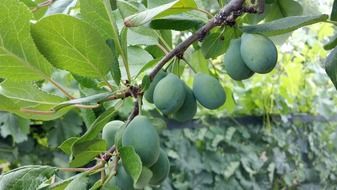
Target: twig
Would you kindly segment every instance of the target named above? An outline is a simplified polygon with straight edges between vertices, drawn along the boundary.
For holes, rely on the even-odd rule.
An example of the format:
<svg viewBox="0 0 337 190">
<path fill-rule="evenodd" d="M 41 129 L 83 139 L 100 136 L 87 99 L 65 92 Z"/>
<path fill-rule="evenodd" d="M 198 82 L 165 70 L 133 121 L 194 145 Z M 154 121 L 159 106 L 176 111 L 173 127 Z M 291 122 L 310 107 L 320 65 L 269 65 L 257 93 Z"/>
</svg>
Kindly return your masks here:
<svg viewBox="0 0 337 190">
<path fill-rule="evenodd" d="M 53 3 L 54 3 L 55 0 L 47 0 L 43 2 L 38 4 L 38 5 L 30 11 L 35 12 L 44 7 L 51 5 Z"/>
</svg>

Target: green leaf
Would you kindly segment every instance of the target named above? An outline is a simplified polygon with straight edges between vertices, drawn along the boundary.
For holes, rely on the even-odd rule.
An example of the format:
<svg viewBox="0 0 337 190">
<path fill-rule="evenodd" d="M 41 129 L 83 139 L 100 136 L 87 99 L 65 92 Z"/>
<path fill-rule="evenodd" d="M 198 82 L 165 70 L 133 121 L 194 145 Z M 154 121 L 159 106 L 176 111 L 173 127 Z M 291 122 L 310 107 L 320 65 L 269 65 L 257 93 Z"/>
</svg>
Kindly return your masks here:
<svg viewBox="0 0 337 190">
<path fill-rule="evenodd" d="M 333 35 L 333 36 L 329 38 L 329 42 L 324 45 L 324 49 L 326 50 L 330 50 L 336 47 L 337 45 L 337 34 Z"/>
<path fill-rule="evenodd" d="M 328 19 L 328 15 L 322 14 L 323 15 L 309 16 L 298 16 L 288 17 L 270 22 L 258 25 L 242 26 L 241 28 L 243 32 L 252 33 L 261 33 L 270 36 L 278 35 L 286 33 L 291 32 L 305 26 L 314 24 L 320 22 L 326 21 Z"/>
<path fill-rule="evenodd" d="M 335 21 L 337 21 L 337 0 L 334 0 L 332 10 L 330 17 L 330 20 Z"/>
<path fill-rule="evenodd" d="M 114 26 L 112 26 L 107 11 L 106 7 L 104 5 L 103 0 L 101 1 L 85 0 L 80 0 L 81 15 L 86 22 L 87 22 L 92 26 L 99 31 L 100 35 L 105 39 L 114 39 L 114 33 L 116 32 Z"/>
<path fill-rule="evenodd" d="M 336 89 L 337 89 L 337 48 L 335 48 L 329 55 L 326 60 L 325 65 L 325 70 L 328 75 L 330 78 Z"/>
<path fill-rule="evenodd" d="M 82 131 L 82 121 L 81 119 L 76 112 L 70 112 L 60 119 L 47 122 L 44 122 L 43 127 L 47 128 L 48 129 L 49 128 L 47 135 L 48 143 L 49 147 L 54 148 L 58 147 L 62 142 L 71 137 L 73 137 L 79 135 Z"/>
<path fill-rule="evenodd" d="M 226 87 L 225 86 L 226 97 L 226 101 L 224 105 L 224 107 L 226 111 L 227 112 L 232 113 L 235 109 L 236 105 L 232 90 L 230 88 Z"/>
<path fill-rule="evenodd" d="M 29 128 L 30 122 L 29 120 L 18 117 L 10 113 L 4 112 L 0 112 L 0 132 L 1 136 L 5 138 L 10 135 L 16 143 L 20 143 L 27 140 L 28 139 L 27 135 L 28 135 L 30 131 L 30 126 Z"/>
<path fill-rule="evenodd" d="M 110 108 L 103 112 L 95 121 L 89 128 L 83 136 L 81 136 L 81 137 L 77 143 L 79 143 L 95 139 L 97 138 L 99 134 L 102 130 L 106 123 L 108 123 L 112 117 L 116 114 L 117 111 L 115 107 L 110 107 Z"/>
<path fill-rule="evenodd" d="M 112 77 L 117 85 L 119 85 L 121 80 L 121 73 L 118 60 L 117 57 L 118 56 L 114 56 L 114 63 L 111 68 L 111 73 Z M 115 42 L 111 39 L 108 39 L 106 42 L 107 44 L 110 48 L 113 54 L 116 55 L 118 55 L 118 51 L 117 53 L 115 46 Z"/>
<path fill-rule="evenodd" d="M 128 30 L 127 37 L 127 43 L 132 46 L 139 45 L 157 45 L 158 43 L 158 38 L 156 32 L 155 33 L 152 29 L 144 27 L 136 27 L 138 28 L 133 28 Z"/>
<path fill-rule="evenodd" d="M 68 155 L 70 155 L 72 151 L 72 147 L 75 142 L 78 141 L 79 137 L 72 137 L 68 139 L 63 142 L 58 148 L 59 148 L 65 153 Z"/>
<path fill-rule="evenodd" d="M 106 141 L 102 140 L 104 143 L 104 147 L 101 141 L 101 139 L 97 139 L 98 136 L 102 130 L 106 123 L 110 121 L 111 117 L 117 113 L 116 109 L 112 106 L 99 116 L 86 132 L 86 133 L 79 138 L 74 142 L 73 141 L 74 139 L 70 140 L 68 143 L 61 147 L 63 151 L 63 148 L 66 153 L 70 152 L 69 151 L 69 146 L 72 146 L 72 154 L 75 158 L 71 163 L 72 166 L 77 167 L 83 165 L 87 163 L 99 153 L 102 152 L 106 151 Z M 96 150 L 90 154 L 90 150 L 87 154 L 86 152 L 86 147 L 91 146 L 92 143 L 92 149 Z"/>
<path fill-rule="evenodd" d="M 192 10 L 198 7 L 194 1 L 195 0 L 177 0 L 170 3 L 166 4 L 150 9 L 144 11 L 130 16 L 126 18 L 125 17 L 124 24 L 128 27 L 134 27 L 142 25 L 154 19 L 180 13 Z"/>
<path fill-rule="evenodd" d="M 20 81 L 31 81 L 44 79 L 48 79 L 51 75 L 52 71 L 52 67 L 44 57 L 38 51 L 30 34 L 30 21 L 33 17 L 31 10 L 22 3 L 16 0 L 3 0 L 0 5 L 0 55 L 0 77 Z"/>
<path fill-rule="evenodd" d="M 41 184 L 48 179 L 53 175 L 54 175 L 57 170 L 57 168 L 48 166 L 30 165 L 31 166 L 26 166 L 15 169 L 8 172 L 0 176 L 0 190 L 32 190 L 36 190 L 39 186 Z"/>
<path fill-rule="evenodd" d="M 94 159 L 95 157 L 101 153 L 106 151 L 106 141 L 101 139 L 95 139 L 93 140 L 84 142 L 80 144 L 76 144 L 76 146 L 73 146 L 72 151 L 72 155 L 74 158 L 75 159 L 71 160 L 70 165 L 72 167 L 80 167 L 88 163 Z"/>
<path fill-rule="evenodd" d="M 227 28 L 226 28 L 224 32 L 220 32 L 212 33 L 206 37 L 203 41 L 201 48 L 202 52 L 204 55 L 206 59 L 215 58 L 225 53 L 229 46 L 229 44 L 231 40 L 234 36 L 234 29 L 229 27 Z"/>
<path fill-rule="evenodd" d="M 30 82 L 26 82 L 24 81 L 20 83 L 11 81 L 6 81 L 0 84 L 0 110 L 9 112 L 14 113 L 24 118 L 38 120 L 52 120 L 60 117 L 69 111 L 69 109 L 64 109 L 58 112 L 51 112 L 50 110 L 56 105 L 60 102 L 64 101 L 64 99 L 58 96 L 52 95 L 40 90 L 37 86 Z"/>
<path fill-rule="evenodd" d="M 193 52 L 189 60 L 189 62 L 192 66 L 197 72 L 209 73 L 209 69 L 208 67 L 209 63 L 207 59 L 203 56 L 203 54 L 201 50 L 196 50 L 198 51 Z"/>
<path fill-rule="evenodd" d="M 32 26 L 32 35 L 39 49 L 54 66 L 82 76 L 93 78 L 105 78 L 113 63 L 114 57 L 104 40 L 97 31 L 88 24 L 74 17 L 60 14 L 49 16 L 44 18 Z"/>
<path fill-rule="evenodd" d="M 132 77 L 135 77 L 143 67 L 145 64 L 153 60 L 152 56 L 145 50 L 138 46 L 131 46 L 127 48 L 130 71 Z M 127 74 L 124 72 L 122 72 L 122 75 L 124 76 Z M 121 67 L 124 67 L 122 64 Z M 124 68 L 123 70 L 125 70 Z"/>
<path fill-rule="evenodd" d="M 86 175 L 82 174 L 80 175 L 73 180 L 66 186 L 65 190 L 83 190 L 87 189 L 88 184 L 89 180 L 89 179 Z"/>
<path fill-rule="evenodd" d="M 141 175 L 142 171 L 142 163 L 140 158 L 136 152 L 135 151 L 133 147 L 129 146 L 126 146 L 119 149 L 120 157 L 121 157 L 123 166 L 128 174 L 132 177 L 133 181 L 136 182 L 138 181 Z"/>
<path fill-rule="evenodd" d="M 149 88 L 151 81 L 150 77 L 148 76 L 150 75 L 145 75 L 142 80 L 142 85 L 141 86 L 143 91 L 145 91 Z"/>
<path fill-rule="evenodd" d="M 195 19 L 192 17 L 184 15 L 173 15 L 175 16 L 170 16 L 162 18 L 152 20 L 150 23 L 150 27 L 157 30 L 172 30 L 183 31 L 191 29 L 196 29 L 200 27 L 204 22 L 203 22 L 200 20 Z"/>
<path fill-rule="evenodd" d="M 31 82 L 15 82 L 7 80 L 0 84 L 0 94 L 1 94 L 13 100 L 22 101 L 36 105 L 40 104 L 41 105 L 48 105 L 51 107 L 56 105 L 65 100 L 65 99 L 55 95 L 50 94 L 41 90 L 41 89 Z"/>
</svg>

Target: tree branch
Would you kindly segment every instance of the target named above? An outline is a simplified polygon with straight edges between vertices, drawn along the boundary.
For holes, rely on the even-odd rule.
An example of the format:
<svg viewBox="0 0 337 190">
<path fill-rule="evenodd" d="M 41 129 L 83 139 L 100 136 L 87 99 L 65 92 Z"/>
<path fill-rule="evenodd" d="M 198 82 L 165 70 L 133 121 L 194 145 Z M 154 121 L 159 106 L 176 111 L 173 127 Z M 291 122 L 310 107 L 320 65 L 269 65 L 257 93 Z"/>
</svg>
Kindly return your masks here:
<svg viewBox="0 0 337 190">
<path fill-rule="evenodd" d="M 151 80 L 152 79 L 153 79 L 157 73 L 161 70 L 163 66 L 173 58 L 177 56 L 182 58 L 182 56 L 188 47 L 190 46 L 195 42 L 203 39 L 210 30 L 217 26 L 221 26 L 221 25 L 229 23 L 231 24 L 236 21 L 235 20 L 236 18 L 242 14 L 243 4 L 244 0 L 233 0 L 228 4 L 212 19 L 195 33 L 178 45 L 163 58 L 152 71 L 149 75 Z"/>
</svg>

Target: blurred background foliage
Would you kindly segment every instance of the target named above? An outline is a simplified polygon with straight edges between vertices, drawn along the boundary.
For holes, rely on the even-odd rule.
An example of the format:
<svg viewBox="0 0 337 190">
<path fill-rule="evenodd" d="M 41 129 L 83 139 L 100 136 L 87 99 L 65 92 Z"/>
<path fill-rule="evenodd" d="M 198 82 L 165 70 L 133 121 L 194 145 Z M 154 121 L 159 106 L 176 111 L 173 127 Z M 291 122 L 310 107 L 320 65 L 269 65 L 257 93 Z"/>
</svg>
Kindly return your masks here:
<svg viewBox="0 0 337 190">
<path fill-rule="evenodd" d="M 227 92 L 233 96 L 228 98 L 227 103 L 219 110 L 211 111 L 200 108 L 195 121 L 183 124 L 169 122 L 167 128 L 161 129 L 162 143 L 166 149 L 171 161 L 171 174 L 160 189 L 220 189 L 271 189 L 337 189 L 337 101 L 336 90 L 324 71 L 323 66 L 324 61 L 328 54 L 322 47 L 337 28 L 327 22 L 300 29 L 291 34 L 279 36 L 272 39 L 277 43 L 279 51 L 279 59 L 277 68 L 272 73 L 265 75 L 254 75 L 251 79 L 241 82 L 232 81 L 224 72 L 222 68 L 222 56 L 212 62 L 213 66 L 219 69 L 218 74 Z M 62 142 L 70 137 L 78 136 L 86 130 L 84 123 L 89 122 L 88 114 L 81 111 L 72 111 L 61 118 L 53 121 L 45 122 L 27 120 L 6 112 L 0 112 L 0 165 L 1 173 L 22 165 L 39 164 L 54 165 L 62 167 L 67 167 L 68 158 L 57 148 Z M 311 0 L 300 1 L 304 9 L 303 14 L 329 13 L 332 5 L 332 0 L 317 1 Z M 126 100 L 115 119 L 125 119 L 132 107 L 132 100 Z M 219 7 L 215 0 L 205 1 L 198 0 L 199 4 L 214 13 Z M 55 77 L 62 78 L 63 82 L 74 86 L 72 78 L 63 75 Z M 185 81 L 191 82 L 191 76 L 187 69 L 184 75 Z M 83 88 L 81 93 L 95 93 Z M 149 114 L 153 111 L 150 105 L 146 105 Z M 177 40 L 185 36 L 177 33 Z M 91 114 L 99 114 L 101 110 L 95 110 Z M 248 18 L 254 23 L 257 19 Z M 159 122 L 160 127 L 164 125 Z"/>
</svg>

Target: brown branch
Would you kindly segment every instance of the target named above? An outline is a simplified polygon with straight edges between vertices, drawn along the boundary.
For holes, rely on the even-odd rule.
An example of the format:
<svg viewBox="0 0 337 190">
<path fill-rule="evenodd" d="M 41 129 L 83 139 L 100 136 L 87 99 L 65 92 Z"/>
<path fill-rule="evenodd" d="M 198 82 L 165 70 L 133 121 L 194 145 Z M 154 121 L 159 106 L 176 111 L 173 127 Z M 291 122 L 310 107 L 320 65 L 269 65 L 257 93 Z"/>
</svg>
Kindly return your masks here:
<svg viewBox="0 0 337 190">
<path fill-rule="evenodd" d="M 203 39 L 210 30 L 217 26 L 220 26 L 229 22 L 230 21 L 234 22 L 237 17 L 241 15 L 242 11 L 243 5 L 244 0 L 231 0 L 219 13 L 219 14 L 212 19 L 195 33 L 178 45 L 174 49 L 164 56 L 164 57 L 157 65 L 152 71 L 149 75 L 152 80 L 156 74 L 161 70 L 163 66 L 173 58 L 177 56 L 182 58 L 182 56 L 188 47 L 190 46 L 195 42 Z"/>
</svg>

